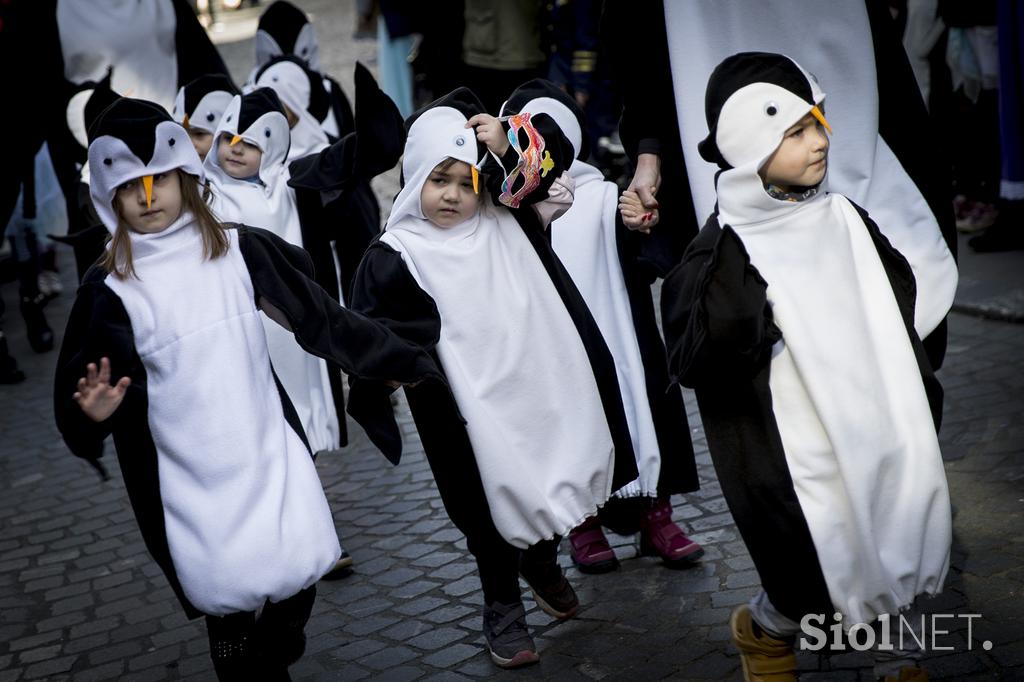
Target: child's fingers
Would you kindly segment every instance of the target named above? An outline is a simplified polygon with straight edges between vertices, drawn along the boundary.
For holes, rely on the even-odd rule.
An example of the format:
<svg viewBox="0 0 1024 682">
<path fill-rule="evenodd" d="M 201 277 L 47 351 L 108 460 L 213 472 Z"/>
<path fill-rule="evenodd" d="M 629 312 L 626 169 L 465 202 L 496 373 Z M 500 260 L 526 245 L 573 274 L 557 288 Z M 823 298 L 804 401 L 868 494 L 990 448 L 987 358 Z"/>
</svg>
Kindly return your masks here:
<svg viewBox="0 0 1024 682">
<path fill-rule="evenodd" d="M 119 398 L 124 395 L 131 382 L 130 378 L 126 376 L 121 378 L 114 387 L 115 393 Z"/>
<path fill-rule="evenodd" d="M 97 380 L 97 366 L 93 363 L 89 363 L 86 368 L 87 370 L 86 377 L 88 385 L 94 385 Z"/>
<path fill-rule="evenodd" d="M 473 116 L 466 122 L 465 127 L 468 128 L 476 126 L 482 124 L 487 123 L 491 121 L 493 117 L 489 115 L 484 113 L 480 113 Z"/>
<path fill-rule="evenodd" d="M 82 399 L 82 394 L 79 392 L 77 392 L 73 394 L 72 399 L 77 403 L 81 403 Z"/>
<path fill-rule="evenodd" d="M 84 377 L 79 379 L 76 387 L 79 392 L 85 391 L 87 387 L 87 381 Z"/>
<path fill-rule="evenodd" d="M 101 384 L 109 384 L 110 380 L 110 365 L 109 358 L 103 356 L 100 361 L 100 365 L 98 379 Z"/>
</svg>

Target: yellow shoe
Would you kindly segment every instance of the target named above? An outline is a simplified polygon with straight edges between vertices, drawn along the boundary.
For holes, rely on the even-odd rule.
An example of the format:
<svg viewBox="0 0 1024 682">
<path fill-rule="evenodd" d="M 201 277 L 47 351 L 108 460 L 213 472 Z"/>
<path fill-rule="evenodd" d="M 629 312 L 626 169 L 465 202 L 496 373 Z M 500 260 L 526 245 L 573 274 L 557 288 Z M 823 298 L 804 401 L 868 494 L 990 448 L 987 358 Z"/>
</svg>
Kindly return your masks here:
<svg viewBox="0 0 1024 682">
<path fill-rule="evenodd" d="M 744 682 L 796 682 L 796 659 L 792 644 L 786 641 L 777 639 L 762 631 L 759 637 L 755 632 L 749 606 L 743 605 L 736 608 L 731 615 L 730 622 L 733 642 L 740 651 Z"/>
<path fill-rule="evenodd" d="M 889 675 L 884 678 L 884 682 L 928 682 L 929 679 L 926 671 L 919 667 L 905 667 L 900 669 L 898 677 Z"/>
</svg>

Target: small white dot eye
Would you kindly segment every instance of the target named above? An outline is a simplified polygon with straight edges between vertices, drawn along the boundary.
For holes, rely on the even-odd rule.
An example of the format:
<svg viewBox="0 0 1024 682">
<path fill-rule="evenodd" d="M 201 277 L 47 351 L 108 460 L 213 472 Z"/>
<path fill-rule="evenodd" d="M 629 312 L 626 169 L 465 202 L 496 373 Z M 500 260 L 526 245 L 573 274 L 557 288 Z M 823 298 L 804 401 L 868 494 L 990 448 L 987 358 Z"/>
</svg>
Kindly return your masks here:
<svg viewBox="0 0 1024 682">
<path fill-rule="evenodd" d="M 764 113 L 768 116 L 774 116 L 778 113 L 779 109 L 778 105 L 774 102 L 770 101 L 764 105 Z"/>
</svg>

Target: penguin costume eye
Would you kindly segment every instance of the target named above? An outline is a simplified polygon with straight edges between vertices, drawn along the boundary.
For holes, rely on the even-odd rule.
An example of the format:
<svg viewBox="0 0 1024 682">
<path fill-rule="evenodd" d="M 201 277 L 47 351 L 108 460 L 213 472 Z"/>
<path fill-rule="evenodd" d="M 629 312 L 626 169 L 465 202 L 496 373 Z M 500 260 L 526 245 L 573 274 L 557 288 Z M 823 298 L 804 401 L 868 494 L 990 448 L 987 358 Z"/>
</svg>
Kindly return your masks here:
<svg viewBox="0 0 1024 682">
<path fill-rule="evenodd" d="M 169 146 L 173 147 L 174 146 L 176 141 L 174 138 L 170 138 L 168 141 Z"/>
<path fill-rule="evenodd" d="M 229 114 L 226 119 L 229 123 L 232 119 L 232 115 Z"/>
<path fill-rule="evenodd" d="M 215 118 L 215 116 L 212 112 L 207 114 L 206 119 L 209 122 L 213 122 Z"/>
<path fill-rule="evenodd" d="M 105 158 L 103 161 L 104 164 L 108 166 L 112 165 L 112 159 L 110 158 Z"/>
<path fill-rule="evenodd" d="M 266 129 L 265 127 L 265 136 L 268 138 L 272 137 L 271 136 L 271 130 L 268 126 Z"/>
<path fill-rule="evenodd" d="M 466 142 L 465 137 L 460 135 L 454 138 L 454 144 L 459 147 L 460 147 L 464 146 Z"/>
<path fill-rule="evenodd" d="M 771 102 L 766 103 L 764 109 L 765 114 L 770 117 L 775 116 L 778 112 L 778 106 L 775 102 L 769 101 Z"/>
</svg>

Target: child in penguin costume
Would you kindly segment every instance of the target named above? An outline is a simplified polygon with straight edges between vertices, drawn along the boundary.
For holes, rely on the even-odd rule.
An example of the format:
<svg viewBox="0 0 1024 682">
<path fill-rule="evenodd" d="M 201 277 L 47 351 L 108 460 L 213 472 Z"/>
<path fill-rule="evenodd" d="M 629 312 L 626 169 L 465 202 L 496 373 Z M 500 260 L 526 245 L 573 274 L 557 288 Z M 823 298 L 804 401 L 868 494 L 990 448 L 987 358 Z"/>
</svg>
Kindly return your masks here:
<svg viewBox="0 0 1024 682">
<path fill-rule="evenodd" d="M 222 74 L 206 74 L 186 84 L 178 91 L 171 114 L 173 119 L 185 128 L 201 160 L 204 160 L 213 143 L 213 137 L 225 110 L 235 94 L 241 94 L 230 78 Z"/>
<path fill-rule="evenodd" d="M 327 261 L 328 269 L 322 268 L 319 240 L 310 232 L 320 227 L 308 219 L 304 226 L 297 208 L 294 191 L 287 185 L 288 167 L 284 162 L 289 143 L 287 123 L 279 101 L 273 91 L 263 88 L 244 95 L 233 96 L 215 133 L 215 143 L 203 164 L 212 194 L 211 209 L 220 220 L 264 227 L 289 243 L 306 249 L 312 256 L 318 283 L 337 300 L 338 283 L 333 274 L 333 264 Z M 337 449 L 341 443 L 344 418 L 340 375 L 322 359 L 309 355 L 296 342 L 292 335 L 264 314 L 263 319 L 275 371 L 292 401 L 314 452 Z"/>
<path fill-rule="evenodd" d="M 112 434 L 129 495 L 145 542 L 190 617 L 207 616 L 213 666 L 222 679 L 275 679 L 301 654 L 316 581 L 333 566 L 340 553 L 330 511 L 294 408 L 272 371 L 260 310 L 289 328 L 303 348 L 357 374 L 406 382 L 421 380 L 434 369 L 430 357 L 375 322 L 343 308 L 312 281 L 308 255 L 264 229 L 219 224 L 202 199 L 203 168 L 185 130 L 154 103 L 122 97 L 105 110 L 90 131 L 91 194 L 97 210 L 112 237 L 103 260 L 87 272 L 70 315 L 56 371 L 54 398 L 57 425 L 71 451 L 105 473 L 100 462 L 105 438 Z"/>
<path fill-rule="evenodd" d="M 572 179 L 565 172 L 575 154 L 550 115 L 525 113 L 508 120 L 508 133 L 469 90 L 460 88 L 410 116 L 402 168 L 404 181 L 383 234 L 369 247 L 355 278 L 352 307 L 387 324 L 403 337 L 434 355 L 444 376 L 405 391 L 445 508 L 476 559 L 484 594 L 483 632 L 494 663 L 511 668 L 539 660 L 526 624 L 517 576 L 523 575 L 543 610 L 556 618 L 570 618 L 579 607 L 576 596 L 557 563 L 558 538 L 594 514 L 612 493 L 638 477 L 612 357 L 584 301 L 549 245 L 544 229 L 572 200 Z M 349 410 L 390 460 L 399 463 L 401 438 L 388 397 L 391 387 L 359 379 L 352 385 Z M 485 190 L 477 169 L 488 148 L 502 163 L 491 160 L 490 186 Z"/>
<path fill-rule="evenodd" d="M 688 249 L 681 264 L 664 280 L 662 308 L 671 372 L 684 385 L 695 388 L 710 451 L 727 502 L 760 575 L 764 591 L 732 614 L 732 630 L 747 680 L 795 680 L 792 640 L 806 614 L 840 617 L 846 632 L 911 607 L 918 595 L 941 592 L 948 567 L 951 538 L 950 504 L 936 431 L 941 413 L 941 390 L 920 341 L 942 321 L 952 303 L 958 275 L 951 256 L 920 275 L 937 286 L 916 291 L 915 274 L 863 209 L 825 187 L 830 131 L 822 108 L 825 97 L 813 76 L 784 55 L 742 52 L 723 61 L 711 75 L 705 100 L 709 135 L 698 147 L 703 158 L 718 165 L 717 208 Z M 876 675 L 890 675 L 916 658 L 911 651 L 876 663 Z"/>
<path fill-rule="evenodd" d="M 256 66 L 248 81 L 255 83 L 255 74 L 269 62 L 280 56 L 291 56 L 299 59 L 311 71 L 320 76 L 330 102 L 330 114 L 322 120 L 322 126 L 329 139 L 335 140 L 343 137 L 353 130 L 354 124 L 351 105 L 338 81 L 322 72 L 319 57 L 319 47 L 314 27 L 305 13 L 287 0 L 277 0 L 269 5 L 260 16 L 255 37 Z"/>
<path fill-rule="evenodd" d="M 261 88 L 232 99 L 215 133 L 214 148 L 203 162 L 213 195 L 212 208 L 219 219 L 264 226 L 293 245 L 304 247 L 312 258 L 318 283 L 336 300 L 345 302 L 330 242 L 346 240 L 346 231 L 359 228 L 339 221 L 326 205 L 324 195 L 312 187 L 313 181 L 300 189 L 291 186 L 293 164 L 286 163 L 290 143 L 288 124 L 280 100 L 271 88 Z M 341 375 L 322 361 L 305 353 L 288 334 L 266 319 L 267 332 L 274 364 L 282 383 L 299 412 L 314 451 L 335 449 L 347 442 Z M 303 178 L 314 174 L 319 181 L 338 187 L 329 199 L 340 203 L 351 188 L 364 183 L 383 168 L 380 159 L 398 159 L 401 139 L 372 145 L 378 151 L 375 159 L 360 158 L 356 153 L 358 133 L 354 133 L 319 152 L 303 169 Z M 371 144 L 381 121 L 391 130 L 401 121 L 393 104 L 378 88 L 365 68 L 358 65 L 356 79 L 359 90 L 364 95 L 359 113 L 363 146 Z"/>
<path fill-rule="evenodd" d="M 550 115 L 569 141 L 575 156 L 567 170 L 575 185 L 573 205 L 550 226 L 551 245 L 582 294 L 612 353 L 640 477 L 615 493 L 598 516 L 590 519 L 569 533 L 570 552 L 577 567 L 583 572 L 598 573 L 614 570 L 619 564 L 602 530 L 602 524 L 622 533 L 641 532 L 641 551 L 661 556 L 668 566 L 690 566 L 704 553 L 700 545 L 690 540 L 672 520 L 671 494 L 695 491 L 699 486 L 685 408 L 679 387 L 669 380 L 663 344 L 658 327 L 649 281 L 636 261 L 644 235 L 624 228 L 617 206 L 618 187 L 606 181 L 600 171 L 582 160 L 587 157 L 583 117 L 574 100 L 552 82 L 538 78 L 522 85 L 511 94 L 500 112 L 502 116 L 524 113 Z"/>
</svg>

